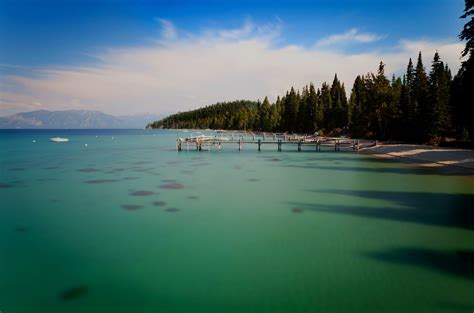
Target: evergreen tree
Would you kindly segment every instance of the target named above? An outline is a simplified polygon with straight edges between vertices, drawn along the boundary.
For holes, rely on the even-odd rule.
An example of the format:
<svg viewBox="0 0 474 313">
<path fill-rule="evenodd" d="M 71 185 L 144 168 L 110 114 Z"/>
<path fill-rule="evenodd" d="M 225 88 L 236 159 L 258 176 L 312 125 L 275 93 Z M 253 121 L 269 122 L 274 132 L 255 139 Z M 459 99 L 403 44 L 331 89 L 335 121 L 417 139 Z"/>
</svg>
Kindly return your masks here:
<svg viewBox="0 0 474 313">
<path fill-rule="evenodd" d="M 271 131 L 272 129 L 271 107 L 271 106 L 267 96 L 265 98 L 261 107 L 261 118 L 262 130 L 265 131 Z"/>
<path fill-rule="evenodd" d="M 422 60 L 422 56 L 421 51 L 418 56 L 418 59 L 415 71 L 415 75 L 413 85 L 413 96 L 415 115 L 413 121 L 414 126 L 412 138 L 413 138 L 417 141 L 425 141 L 428 137 L 429 121 L 430 115 L 428 106 L 429 96 L 429 88 L 428 79 Z"/>
<path fill-rule="evenodd" d="M 328 130 L 330 125 L 329 121 L 333 118 L 332 115 L 332 99 L 330 90 L 329 86 L 325 81 L 322 85 L 321 89 L 320 104 L 322 112 L 322 114 L 324 117 L 322 121 L 322 127 L 324 130 Z"/>
<path fill-rule="evenodd" d="M 439 56 L 438 52 L 436 52 L 433 59 L 431 71 L 429 76 L 430 90 L 429 126 L 428 135 L 430 140 L 438 140 L 440 135 L 449 129 L 451 122 L 451 118 L 449 110 L 449 101 L 450 79 L 449 71 L 447 72 L 445 67 Z"/>
<path fill-rule="evenodd" d="M 306 133 L 310 127 L 310 118 L 308 115 L 309 110 L 308 106 L 308 102 L 309 94 L 308 86 L 304 86 L 301 95 L 299 99 L 297 124 L 296 131 L 302 133 Z"/>
<path fill-rule="evenodd" d="M 318 87 L 318 89 L 316 92 L 316 99 L 317 105 L 316 103 L 315 122 L 315 130 L 321 132 L 324 127 L 324 123 L 325 119 L 324 114 L 324 108 L 322 102 L 321 91 Z"/>
<path fill-rule="evenodd" d="M 373 88 L 372 92 L 373 104 L 374 111 L 370 115 L 372 118 L 371 124 L 375 126 L 376 124 L 378 128 L 373 128 L 374 133 L 382 138 L 386 138 L 388 132 L 388 128 L 390 124 L 390 118 L 393 114 L 393 105 L 390 81 L 386 78 L 385 73 L 385 64 L 382 62 L 380 62 L 378 70 L 377 75 L 372 77 L 373 83 Z"/>
<path fill-rule="evenodd" d="M 365 83 L 363 76 L 358 75 L 355 79 L 352 90 L 350 100 L 351 114 L 350 125 L 350 129 L 353 136 L 360 137 L 365 137 L 367 128 L 367 115 L 364 109 L 367 101 L 367 91 Z"/>
<path fill-rule="evenodd" d="M 328 126 L 329 129 L 340 128 L 347 126 L 347 98 L 345 92 L 344 87 L 338 79 L 337 75 L 336 73 L 330 90 L 331 96 L 331 103 L 332 105 L 328 115 L 329 119 Z"/>
<path fill-rule="evenodd" d="M 459 36 L 461 40 L 466 41 L 466 46 L 462 53 L 462 57 L 467 57 L 467 60 L 463 61 L 461 68 L 455 78 L 454 81 L 452 90 L 453 94 L 453 103 L 455 119 L 459 126 L 460 131 L 464 130 L 469 133 L 471 144 L 474 144 L 474 106 L 473 102 L 474 96 L 474 22 L 474 0 L 465 0 L 465 5 L 464 14 L 460 17 L 467 20 Z"/>
<path fill-rule="evenodd" d="M 284 119 L 285 123 L 283 128 L 290 133 L 295 132 L 298 127 L 298 123 L 297 119 L 298 117 L 299 103 L 298 96 L 295 91 L 293 87 L 291 87 L 291 90 L 285 98 L 284 105 Z"/>
<path fill-rule="evenodd" d="M 311 83 L 309 88 L 309 92 L 306 105 L 307 109 L 308 123 L 307 127 L 306 132 L 310 133 L 314 133 L 318 128 L 319 125 L 317 124 L 318 114 L 318 96 L 315 89 L 314 85 Z"/>
</svg>

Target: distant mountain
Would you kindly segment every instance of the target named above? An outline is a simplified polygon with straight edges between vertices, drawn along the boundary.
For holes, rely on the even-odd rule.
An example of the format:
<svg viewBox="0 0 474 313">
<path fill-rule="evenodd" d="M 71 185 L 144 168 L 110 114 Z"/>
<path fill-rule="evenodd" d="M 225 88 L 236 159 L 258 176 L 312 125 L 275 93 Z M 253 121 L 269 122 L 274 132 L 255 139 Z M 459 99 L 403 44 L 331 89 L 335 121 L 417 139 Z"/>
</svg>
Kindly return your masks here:
<svg viewBox="0 0 474 313">
<path fill-rule="evenodd" d="M 146 114 L 126 116 L 113 116 L 99 111 L 79 110 L 51 111 L 41 110 L 20 113 L 5 117 L 0 117 L 0 129 L 24 128 L 63 129 L 88 129 L 111 128 L 143 128 L 149 123 L 163 117 L 155 114 Z"/>
</svg>

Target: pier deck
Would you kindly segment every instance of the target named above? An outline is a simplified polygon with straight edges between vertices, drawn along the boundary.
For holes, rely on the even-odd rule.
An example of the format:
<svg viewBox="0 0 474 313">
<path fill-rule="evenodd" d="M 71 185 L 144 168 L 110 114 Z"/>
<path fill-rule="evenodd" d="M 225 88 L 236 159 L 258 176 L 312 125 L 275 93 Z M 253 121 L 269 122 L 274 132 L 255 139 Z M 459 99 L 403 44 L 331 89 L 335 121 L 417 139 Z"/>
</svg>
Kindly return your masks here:
<svg viewBox="0 0 474 313">
<path fill-rule="evenodd" d="M 297 151 L 302 151 L 303 147 L 314 147 L 313 151 L 321 151 L 321 147 L 328 147 L 337 151 L 342 150 L 340 149 L 357 151 L 362 148 L 370 147 L 376 145 L 377 141 L 341 138 L 321 137 L 314 137 L 310 138 L 302 137 L 297 137 L 278 139 L 258 139 L 254 136 L 250 139 L 246 139 L 242 136 L 239 140 L 231 140 L 221 137 L 208 138 L 211 136 L 206 137 L 178 138 L 176 141 L 176 147 L 177 151 L 187 151 L 191 150 L 202 151 L 209 151 L 214 150 L 218 151 L 222 150 L 223 146 L 236 146 L 239 151 L 243 150 L 244 146 L 256 146 L 258 151 L 261 151 L 262 145 L 268 146 L 270 145 L 275 146 L 277 151 L 283 151 L 283 146 L 293 149 L 296 147 Z"/>
</svg>

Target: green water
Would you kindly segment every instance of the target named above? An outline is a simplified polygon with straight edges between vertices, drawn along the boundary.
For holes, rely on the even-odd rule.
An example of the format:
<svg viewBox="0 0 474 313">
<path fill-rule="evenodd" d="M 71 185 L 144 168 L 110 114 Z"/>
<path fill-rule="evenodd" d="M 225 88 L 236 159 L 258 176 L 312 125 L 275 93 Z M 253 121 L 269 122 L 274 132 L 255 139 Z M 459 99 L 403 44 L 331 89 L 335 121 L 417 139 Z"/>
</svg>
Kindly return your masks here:
<svg viewBox="0 0 474 313">
<path fill-rule="evenodd" d="M 351 153 L 322 152 L 256 151 L 256 147 L 245 147 L 241 153 L 234 147 L 225 147 L 222 152 L 173 151 L 176 133 L 161 131 L 19 131 L 0 133 L 0 309 L 1 313 L 58 312 L 428 312 L 473 312 L 474 305 L 474 178 L 417 168 L 413 165 L 388 161 Z M 46 141 L 52 136 L 67 136 L 71 142 L 58 144 Z"/>
</svg>

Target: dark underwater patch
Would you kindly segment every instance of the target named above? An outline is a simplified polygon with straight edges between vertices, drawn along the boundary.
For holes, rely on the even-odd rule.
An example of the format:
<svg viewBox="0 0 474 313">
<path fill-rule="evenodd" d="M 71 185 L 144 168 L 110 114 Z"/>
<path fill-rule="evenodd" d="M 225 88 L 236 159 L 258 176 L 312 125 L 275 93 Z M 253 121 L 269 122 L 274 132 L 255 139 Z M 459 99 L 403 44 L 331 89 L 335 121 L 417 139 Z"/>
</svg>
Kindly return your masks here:
<svg viewBox="0 0 474 313">
<path fill-rule="evenodd" d="M 147 196 L 154 195 L 155 193 L 151 191 L 141 190 L 137 191 L 136 191 L 129 193 L 129 195 L 134 196 Z"/>
<path fill-rule="evenodd" d="M 138 168 L 132 169 L 132 171 L 137 172 L 149 172 L 154 170 L 156 168 L 152 167 L 149 167 L 151 168 Z"/>
<path fill-rule="evenodd" d="M 137 210 L 143 208 L 143 206 L 141 205 L 129 204 L 126 204 L 122 205 L 122 207 L 123 208 L 130 211 Z"/>
<path fill-rule="evenodd" d="M 80 285 L 82 286 L 78 286 L 67 289 L 59 293 L 59 298 L 65 301 L 68 301 L 76 299 L 82 297 L 86 295 L 88 291 L 88 286 L 84 286 Z"/>
<path fill-rule="evenodd" d="M 147 164 L 151 164 L 154 162 L 148 161 L 136 161 L 138 162 L 134 162 L 130 164 L 139 165 Z"/>
<path fill-rule="evenodd" d="M 159 207 L 167 205 L 166 204 L 166 202 L 162 201 L 155 201 L 151 203 L 155 206 L 159 206 Z"/>
<path fill-rule="evenodd" d="M 124 177 L 123 180 L 135 180 L 139 178 L 140 177 Z"/>
<path fill-rule="evenodd" d="M 171 182 L 167 183 L 160 185 L 160 188 L 165 189 L 175 189 L 173 190 L 183 189 L 184 187 L 185 186 L 180 183 L 176 182 Z"/>
<path fill-rule="evenodd" d="M 90 180 L 84 181 L 84 183 L 89 184 L 96 184 L 107 183 L 116 182 L 119 180 L 111 179 L 97 179 L 93 180 Z"/>
<path fill-rule="evenodd" d="M 26 181 L 22 180 L 17 180 L 19 179 L 10 181 L 11 184 L 22 184 Z"/>
<path fill-rule="evenodd" d="M 57 181 L 57 179 L 51 178 L 40 178 L 36 180 L 39 182 L 48 182 Z"/>
<path fill-rule="evenodd" d="M 19 167 L 13 167 L 15 168 L 10 168 L 7 170 L 12 171 L 22 171 L 26 169 L 27 168 Z"/>
<path fill-rule="evenodd" d="M 13 186 L 13 185 L 5 183 L 0 183 L 0 189 L 5 189 L 12 188 Z"/>
<path fill-rule="evenodd" d="M 51 167 L 47 167 L 41 168 L 45 170 L 52 170 L 61 168 L 58 166 L 49 166 Z"/>
<path fill-rule="evenodd" d="M 302 213 L 304 210 L 302 208 L 294 207 L 296 208 L 293 208 L 290 210 L 294 213 Z"/>
<path fill-rule="evenodd" d="M 15 232 L 17 232 L 24 233 L 29 231 L 29 228 L 27 227 L 21 226 L 19 226 L 15 228 Z"/>
<path fill-rule="evenodd" d="M 195 200 L 193 199 L 199 199 L 199 197 L 195 195 L 191 195 L 186 198 L 191 199 Z"/>
<path fill-rule="evenodd" d="M 209 164 L 211 163 L 206 162 L 202 162 L 200 163 L 195 163 L 190 166 L 196 167 L 203 166 L 211 165 Z"/>
<path fill-rule="evenodd" d="M 250 182 L 257 182 L 261 180 L 256 178 L 255 178 L 251 178 L 247 180 Z"/>
<path fill-rule="evenodd" d="M 101 171 L 95 168 L 89 167 L 87 168 L 82 168 L 77 170 L 77 171 L 82 172 L 88 173 L 93 172 L 97 172 Z"/>
<path fill-rule="evenodd" d="M 165 211 L 171 213 L 175 213 L 179 211 L 179 209 L 177 208 L 169 208 L 165 209 Z"/>
</svg>

